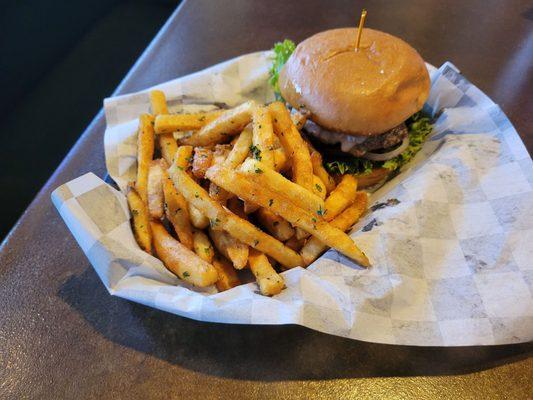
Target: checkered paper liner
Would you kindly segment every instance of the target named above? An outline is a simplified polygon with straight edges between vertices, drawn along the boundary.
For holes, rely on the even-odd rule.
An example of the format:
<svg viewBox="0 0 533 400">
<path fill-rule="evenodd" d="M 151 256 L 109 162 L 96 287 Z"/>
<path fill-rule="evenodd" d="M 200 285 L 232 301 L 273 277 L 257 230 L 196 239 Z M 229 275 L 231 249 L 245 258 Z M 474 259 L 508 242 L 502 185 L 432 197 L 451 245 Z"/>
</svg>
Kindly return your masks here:
<svg viewBox="0 0 533 400">
<path fill-rule="evenodd" d="M 258 294 L 255 283 L 249 283 L 218 294 L 213 288 L 200 289 L 189 286 L 167 271 L 159 260 L 141 251 L 133 238 L 125 196 L 93 174 L 84 175 L 59 187 L 52 195 L 53 202 L 109 292 L 117 296 L 176 314 L 203 321 L 252 324 L 299 324 L 322 332 L 365 341 L 395 344 L 429 346 L 489 345 L 529 341 L 533 339 L 533 168 L 532 160 L 512 125 L 497 105 L 464 78 L 452 64 L 447 63 L 437 70 L 430 66 L 432 85 L 426 111 L 437 117 L 433 134 L 413 161 L 396 177 L 371 196 L 371 204 L 376 206 L 354 228 L 351 235 L 371 260 L 373 268 L 362 269 L 332 249 L 306 269 L 296 268 L 283 273 L 288 288 L 271 298 Z M 242 56 L 194 74 L 157 86 L 166 93 L 173 111 L 202 109 L 217 101 L 233 106 L 249 99 L 263 102 L 272 100 L 273 95 L 267 83 L 270 52 Z M 104 100 L 107 128 L 105 135 L 105 152 L 108 171 L 122 190 L 135 174 L 137 115 L 150 109 L 148 94 L 143 92 Z"/>
</svg>

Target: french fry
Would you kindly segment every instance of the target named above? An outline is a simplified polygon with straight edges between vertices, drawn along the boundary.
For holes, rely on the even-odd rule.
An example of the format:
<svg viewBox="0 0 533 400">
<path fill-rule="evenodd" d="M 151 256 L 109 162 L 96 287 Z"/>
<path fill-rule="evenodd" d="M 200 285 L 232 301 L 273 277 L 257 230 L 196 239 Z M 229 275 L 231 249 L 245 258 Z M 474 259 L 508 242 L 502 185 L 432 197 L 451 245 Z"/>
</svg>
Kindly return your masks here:
<svg viewBox="0 0 533 400">
<path fill-rule="evenodd" d="M 194 154 L 192 164 L 192 173 L 195 177 L 199 179 L 203 179 L 205 175 L 206 170 L 212 165 L 213 161 L 213 153 L 211 149 L 200 147 L 196 147 L 194 150 Z"/>
<path fill-rule="evenodd" d="M 162 156 L 169 165 L 171 164 L 174 156 L 177 149 L 177 143 L 172 133 L 168 133 L 164 134 L 158 135 L 157 139 Z M 158 90 L 154 90 L 150 92 L 150 98 L 151 108 L 152 114 L 156 116 L 168 114 L 168 109 L 165 96 L 163 92 Z"/>
<path fill-rule="evenodd" d="M 152 255 L 152 236 L 149 223 L 149 215 L 146 206 L 133 186 L 131 185 L 128 187 L 127 198 L 128 205 L 132 215 L 133 223 L 133 230 L 134 236 L 140 248 Z"/>
<path fill-rule="evenodd" d="M 292 227 L 287 221 L 265 208 L 260 208 L 257 212 L 256 216 L 260 224 L 271 234 L 276 238 L 281 241 L 285 241 L 294 235 L 295 231 Z"/>
<path fill-rule="evenodd" d="M 224 208 L 217 202 L 209 197 L 208 193 L 199 185 L 186 173 L 173 165 L 169 171 L 175 185 L 189 203 L 193 205 L 212 221 L 211 227 L 218 226 L 240 241 L 263 252 L 273 258 L 281 264 L 288 268 L 295 267 L 302 264 L 302 259 L 297 253 L 289 249 L 276 239 L 260 230 L 249 222 L 237 216 Z M 213 166 L 208 171 L 206 175 L 214 168 L 220 166 Z"/>
<path fill-rule="evenodd" d="M 362 266 L 369 267 L 369 261 L 347 234 L 324 221 L 322 215 L 326 210 L 318 209 L 313 213 L 297 206 L 273 191 L 250 180 L 247 175 L 219 166 L 213 166 L 206 172 L 206 177 L 220 186 L 241 198 L 269 209 L 289 222 L 294 226 L 301 228 L 312 235 L 317 237 L 323 242 L 356 261 Z"/>
<path fill-rule="evenodd" d="M 166 230 L 162 224 L 153 220 L 150 224 L 153 234 L 154 247 L 157 255 L 168 269 L 182 279 L 196 286 L 203 287 L 214 284 L 218 279 L 218 273 L 214 266 L 205 261 L 172 237 Z"/>
<path fill-rule="evenodd" d="M 253 144 L 254 158 L 262 161 L 266 165 L 271 168 L 273 168 L 275 163 L 273 152 L 274 148 L 274 136 L 271 115 L 267 107 L 259 106 L 255 108 L 253 115 L 253 138 L 252 136 Z"/>
<path fill-rule="evenodd" d="M 173 160 L 178 148 L 177 143 L 172 134 L 162 134 L 158 136 L 159 148 L 160 148 L 161 154 L 164 160 L 170 165 L 172 164 Z"/>
<path fill-rule="evenodd" d="M 186 138 L 180 139 L 180 143 L 196 146 L 207 146 L 228 141 L 229 137 L 233 136 L 241 132 L 246 125 L 251 121 L 252 113 L 256 105 L 253 101 L 248 101 L 233 109 L 226 111 L 220 116 Z"/>
<path fill-rule="evenodd" d="M 327 221 L 331 221 L 347 207 L 353 203 L 357 190 L 357 180 L 350 174 L 343 175 L 343 176 L 341 181 L 325 200 L 325 212 L 324 217 Z"/>
<path fill-rule="evenodd" d="M 235 168 L 243 162 L 247 157 L 249 153 L 252 142 L 252 130 L 246 127 L 240 134 L 234 144 L 233 148 L 229 153 L 224 163 L 224 165 L 230 168 Z"/>
<path fill-rule="evenodd" d="M 221 230 L 216 230 L 209 228 L 209 235 L 218 251 L 231 261 L 233 265 L 236 269 L 241 269 L 245 267 L 247 263 L 249 251 L 248 246 L 233 237 L 226 232 Z"/>
<path fill-rule="evenodd" d="M 163 171 L 164 167 L 162 162 L 167 163 L 163 160 L 152 160 L 150 165 L 148 177 L 147 194 L 148 210 L 151 218 L 157 219 L 161 219 L 164 213 L 164 209 L 163 204 L 164 204 L 163 183 Z"/>
<path fill-rule="evenodd" d="M 214 249 L 207 235 L 201 230 L 196 230 L 196 228 L 193 232 L 193 247 L 196 254 L 205 261 L 211 263 L 214 257 Z"/>
<path fill-rule="evenodd" d="M 240 166 L 239 171 L 246 175 L 255 182 L 287 198 L 295 204 L 304 209 L 313 212 L 320 209 L 324 209 L 325 205 L 323 200 L 301 186 L 289 180 L 279 173 L 264 165 L 262 162 L 249 158 Z"/>
<path fill-rule="evenodd" d="M 154 140 L 153 117 L 148 114 L 142 114 L 139 119 L 137 161 L 138 162 L 137 169 L 137 179 L 135 184 L 137 192 L 143 201 L 147 204 L 147 197 L 148 175 L 150 164 L 152 160 L 154 151 Z"/>
<path fill-rule="evenodd" d="M 355 198 L 354 204 L 345 209 L 341 214 L 331 221 L 331 225 L 343 231 L 345 231 L 349 229 L 356 223 L 367 208 L 368 204 L 368 195 L 364 192 L 357 192 Z M 318 238 L 313 237 L 302 247 L 301 252 L 302 256 L 306 265 L 311 264 L 322 252 L 326 250 L 327 246 L 321 242 Z"/>
<path fill-rule="evenodd" d="M 163 181 L 163 188 L 165 204 L 165 211 L 167 218 L 172 225 L 181 243 L 187 248 L 192 249 L 193 247 L 193 237 L 188 206 L 186 200 L 181 194 L 177 192 L 172 181 L 169 176 L 167 170 L 163 169 L 162 173 Z"/>
<path fill-rule="evenodd" d="M 272 115 L 274 130 L 281 142 L 291 162 L 292 168 L 293 180 L 299 185 L 312 192 L 313 182 L 313 170 L 309 152 L 305 143 L 298 130 L 292 122 L 289 112 L 281 102 L 273 102 L 269 107 Z"/>
<path fill-rule="evenodd" d="M 156 116 L 168 114 L 168 107 L 167 107 L 165 94 L 159 90 L 152 90 L 150 93 L 150 98 L 151 108 L 152 114 Z"/>
<path fill-rule="evenodd" d="M 227 144 L 216 144 L 213 149 L 213 164 L 219 164 L 224 162 L 231 150 L 231 145 Z"/>
<path fill-rule="evenodd" d="M 295 235 L 285 242 L 285 244 L 286 246 L 298 252 L 301 250 L 305 243 L 305 242 L 306 241 L 297 239 Z"/>
<path fill-rule="evenodd" d="M 318 176 L 325 185 L 327 193 L 330 193 L 335 187 L 335 182 L 334 180 L 325 169 L 323 165 L 323 160 L 321 154 L 309 145 L 310 149 L 310 155 L 313 168 L 314 175 Z"/>
<path fill-rule="evenodd" d="M 279 294 L 285 285 L 283 277 L 278 274 L 271 265 L 267 257 L 262 253 L 254 249 L 250 249 L 248 261 L 250 269 L 256 278 L 256 280 L 262 294 L 269 296 Z"/>
<path fill-rule="evenodd" d="M 221 292 L 232 288 L 241 284 L 235 269 L 233 267 L 227 260 L 222 257 L 216 257 L 213 261 L 213 265 L 217 271 L 218 275 L 218 279 L 216 283 L 217 289 Z"/>
<path fill-rule="evenodd" d="M 177 167 L 182 169 L 186 171 L 190 168 L 193 157 L 193 146 L 183 145 L 178 147 L 177 151 L 174 158 L 174 163 Z"/>
<path fill-rule="evenodd" d="M 293 123 L 299 131 L 302 129 L 306 122 L 309 116 L 309 113 L 303 113 L 297 110 L 293 109 L 293 110 L 290 115 Z"/>
<path fill-rule="evenodd" d="M 313 193 L 317 196 L 321 198 L 323 200 L 325 200 L 326 196 L 326 187 L 324 183 L 318 176 L 314 175 L 313 176 Z"/>
<path fill-rule="evenodd" d="M 276 148 L 273 150 L 274 166 L 274 170 L 279 171 L 277 172 L 283 171 L 287 171 L 290 166 L 285 150 L 281 147 L 280 148 Z"/>
<path fill-rule="evenodd" d="M 222 204 L 225 204 L 227 200 L 231 198 L 233 195 L 225 190 L 214 183 L 210 181 L 209 186 L 209 196 L 215 200 Z"/>
<path fill-rule="evenodd" d="M 179 146 L 175 156 L 173 165 L 180 169 L 184 171 L 188 171 L 191 162 L 193 151 L 193 146 L 184 145 L 183 146 Z M 187 206 L 190 220 L 193 226 L 198 229 L 203 229 L 209 226 L 209 219 L 193 206 L 187 202 Z"/>
<path fill-rule="evenodd" d="M 178 131 L 184 131 L 197 130 L 207 125 L 214 120 L 221 116 L 223 112 L 218 110 L 204 113 L 182 114 L 176 114 L 158 115 L 155 119 L 155 134 L 166 134 Z"/>
<path fill-rule="evenodd" d="M 209 226 L 209 218 L 205 216 L 202 212 L 195 207 L 189 203 L 187 203 L 188 207 L 188 210 L 192 226 L 193 226 L 198 229 L 204 229 Z"/>
<path fill-rule="evenodd" d="M 225 204 L 228 199 L 233 195 L 218 186 L 211 181 L 209 184 L 209 194 L 212 198 L 216 200 L 222 204 Z M 224 163 L 230 152 L 228 145 L 215 145 L 213 155 L 213 160 L 211 165 L 216 164 Z M 205 177 L 205 171 L 204 174 Z"/>
<path fill-rule="evenodd" d="M 326 190 L 325 186 L 321 180 L 315 174 L 313 177 L 313 192 L 316 196 L 321 198 L 323 201 L 326 197 Z M 300 228 L 296 228 L 296 232 L 295 235 L 296 239 L 301 240 L 306 238 L 310 235 L 309 234 Z"/>
</svg>

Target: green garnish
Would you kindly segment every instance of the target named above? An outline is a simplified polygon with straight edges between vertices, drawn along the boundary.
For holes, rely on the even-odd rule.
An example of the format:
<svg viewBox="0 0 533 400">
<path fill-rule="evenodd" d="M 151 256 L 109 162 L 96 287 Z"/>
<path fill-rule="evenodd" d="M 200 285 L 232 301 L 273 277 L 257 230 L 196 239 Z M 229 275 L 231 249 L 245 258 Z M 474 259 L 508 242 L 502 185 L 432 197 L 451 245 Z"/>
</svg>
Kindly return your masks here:
<svg viewBox="0 0 533 400">
<path fill-rule="evenodd" d="M 296 47 L 295 43 L 289 39 L 285 39 L 283 42 L 279 42 L 274 45 L 273 49 L 274 55 L 273 62 L 271 68 L 269 72 L 270 74 L 269 83 L 273 88 L 277 98 L 281 100 L 281 97 L 278 83 L 280 70 L 287 61 L 290 56 L 294 51 Z"/>
<path fill-rule="evenodd" d="M 252 154 L 253 158 L 259 161 L 261 161 L 261 153 L 260 149 L 256 146 L 252 144 L 251 146 L 250 144 L 250 151 Z"/>
<path fill-rule="evenodd" d="M 408 119 L 406 123 L 408 129 L 409 141 L 409 145 L 406 150 L 397 156 L 387 161 L 378 161 L 374 162 L 366 159 L 349 156 L 343 157 L 342 159 L 326 162 L 325 167 L 328 172 L 332 174 L 367 174 L 378 168 L 385 168 L 391 171 L 397 170 L 411 160 L 418 152 L 421 148 L 423 143 L 432 131 L 432 125 L 429 117 L 424 116 L 420 111 Z"/>
</svg>

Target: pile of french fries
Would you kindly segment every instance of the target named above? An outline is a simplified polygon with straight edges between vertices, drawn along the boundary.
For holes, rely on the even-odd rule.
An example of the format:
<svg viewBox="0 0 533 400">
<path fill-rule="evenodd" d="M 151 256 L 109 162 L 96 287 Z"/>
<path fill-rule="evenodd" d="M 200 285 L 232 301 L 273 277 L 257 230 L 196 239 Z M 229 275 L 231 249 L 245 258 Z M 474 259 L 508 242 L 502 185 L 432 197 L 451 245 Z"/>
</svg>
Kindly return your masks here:
<svg viewBox="0 0 533 400">
<path fill-rule="evenodd" d="M 321 155 L 301 135 L 298 128 L 303 126 L 306 116 L 297 112 L 291 113 L 280 101 L 261 106 L 249 101 L 233 109 L 191 114 L 169 114 L 164 93 L 160 91 L 151 91 L 151 114 L 140 115 L 138 134 L 138 164 L 136 181 L 129 184 L 127 195 L 135 238 L 143 250 L 158 257 L 168 269 L 181 279 L 199 287 L 214 285 L 222 292 L 242 283 L 236 271 L 248 268 L 255 277 L 261 294 L 276 295 L 285 287 L 284 279 L 277 271 L 310 264 L 330 246 L 367 268 L 370 262 L 346 233 L 367 209 L 367 194 L 357 190 L 357 181 L 352 175 L 345 175 L 337 183 L 324 169 Z"/>
</svg>

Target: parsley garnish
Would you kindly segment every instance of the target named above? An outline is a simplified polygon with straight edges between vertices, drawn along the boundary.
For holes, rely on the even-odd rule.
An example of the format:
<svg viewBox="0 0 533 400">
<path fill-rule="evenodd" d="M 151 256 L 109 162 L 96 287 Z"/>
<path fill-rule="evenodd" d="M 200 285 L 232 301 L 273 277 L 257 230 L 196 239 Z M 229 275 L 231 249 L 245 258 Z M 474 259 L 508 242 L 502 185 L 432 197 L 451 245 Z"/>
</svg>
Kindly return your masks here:
<svg viewBox="0 0 533 400">
<path fill-rule="evenodd" d="M 260 149 L 256 146 L 252 144 L 251 146 L 250 144 L 250 151 L 252 154 L 253 158 L 259 161 L 261 161 L 262 157 L 261 158 L 261 153 Z"/>
</svg>

